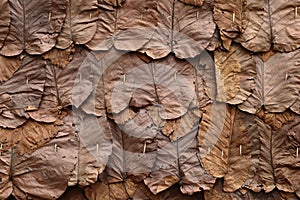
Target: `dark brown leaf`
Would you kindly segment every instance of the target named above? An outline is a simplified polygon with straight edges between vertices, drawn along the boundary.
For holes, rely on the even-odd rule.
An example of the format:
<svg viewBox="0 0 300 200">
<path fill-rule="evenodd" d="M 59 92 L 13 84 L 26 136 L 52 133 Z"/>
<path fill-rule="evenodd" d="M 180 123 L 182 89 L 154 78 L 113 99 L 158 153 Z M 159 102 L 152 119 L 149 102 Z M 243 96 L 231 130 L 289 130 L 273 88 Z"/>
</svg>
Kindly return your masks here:
<svg viewBox="0 0 300 200">
<path fill-rule="evenodd" d="M 256 74 L 256 64 L 253 58 L 249 52 L 245 50 L 239 45 L 234 45 L 230 47 L 230 52 L 218 50 L 214 52 L 216 71 L 217 94 L 216 101 L 224 102 L 235 105 L 243 102 L 251 95 L 252 91 L 255 87 L 255 81 L 254 81 Z"/>
<path fill-rule="evenodd" d="M 68 187 L 68 188 L 64 193 L 63 195 L 58 198 L 58 200 L 89 200 L 85 197 L 84 193 L 84 190 L 82 188 L 76 187 Z"/>
<path fill-rule="evenodd" d="M 1 9 L 0 18 L 0 50 L 9 32 L 9 27 L 11 19 L 10 18 L 10 12 L 9 1 L 7 0 L 2 0 L 0 3 L 0 11 Z"/>
<path fill-rule="evenodd" d="M 181 2 L 195 6 L 202 6 L 204 2 L 204 0 L 180 0 Z"/>
<path fill-rule="evenodd" d="M 48 51 L 55 46 L 56 41 L 58 34 L 61 30 L 66 14 L 67 0 L 48 0 L 44 1 L 38 0 L 39 1 L 21 0 L 10 0 L 9 3 L 10 3 L 11 21 L 9 29 L 9 33 L 1 50 L 0 49 L 0 54 L 7 56 L 12 56 L 20 54 L 24 50 L 30 54 L 41 54 Z"/>
<path fill-rule="evenodd" d="M 255 78 L 256 86 L 253 92 L 249 98 L 243 103 L 238 107 L 242 110 L 253 114 L 260 110 L 262 105 L 268 112 L 284 112 L 288 108 L 293 105 L 297 98 L 300 90 L 300 73 L 299 66 L 300 50 L 298 50 L 288 53 L 277 53 L 270 57 L 267 61 L 263 61 L 259 56 L 254 56 L 256 64 L 256 68 L 257 75 Z"/>
<path fill-rule="evenodd" d="M 12 77 L 0 86 L 0 126 L 5 127 L 11 128 L 15 128 L 23 124 L 27 120 L 23 117 L 27 117 L 26 111 L 29 111 L 38 109 L 44 91 L 45 77 L 45 69 L 46 63 L 41 59 L 27 56 L 22 60 L 22 64 Z"/>
<path fill-rule="evenodd" d="M 165 57 L 172 52 L 179 58 L 189 58 L 194 57 L 201 53 L 210 43 L 210 41 L 215 32 L 215 24 L 213 21 L 213 12 L 212 14 L 213 6 L 210 0 L 205 0 L 203 6 L 197 7 L 185 4 L 180 1 L 172 0 L 167 0 L 165 1 L 158 1 L 158 25 L 156 29 L 156 32 L 151 39 L 141 51 L 146 53 L 146 54 L 154 59 L 157 59 Z"/>
<path fill-rule="evenodd" d="M 180 188 L 183 193 L 191 195 L 192 194 L 204 190 L 209 190 L 213 186 L 215 179 L 204 171 L 200 162 L 199 156 L 197 148 L 197 142 L 196 137 L 198 130 L 198 125 L 195 125 L 191 131 L 183 137 L 173 142 L 170 141 L 169 138 L 164 136 L 160 134 L 157 139 L 158 141 L 157 157 L 156 160 L 155 165 L 149 177 L 144 180 L 145 183 L 154 194 L 157 194 L 169 188 L 176 183 L 180 183 L 181 187 Z"/>
<path fill-rule="evenodd" d="M 117 7 L 105 5 L 102 9 L 100 4 L 100 12 L 99 19 L 97 22 L 97 31 L 95 35 L 90 42 L 87 43 L 86 46 L 93 50 L 109 50 L 114 46 L 116 49 L 121 50 L 135 51 L 139 49 L 145 45 L 150 39 L 155 31 L 155 27 L 157 23 L 156 4 L 155 0 L 142 1 L 144 0 L 126 0 L 122 7 Z"/>
<path fill-rule="evenodd" d="M 124 0 L 98 0 L 98 2 L 104 2 L 109 5 L 114 6 L 120 6 L 126 1 Z"/>
<path fill-rule="evenodd" d="M 54 48 L 50 51 L 42 55 L 44 59 L 49 59 L 51 63 L 52 64 L 61 68 L 65 68 L 72 60 L 75 52 L 74 46 L 71 45 L 71 46 L 66 49 L 62 50 L 55 48 Z"/>
</svg>

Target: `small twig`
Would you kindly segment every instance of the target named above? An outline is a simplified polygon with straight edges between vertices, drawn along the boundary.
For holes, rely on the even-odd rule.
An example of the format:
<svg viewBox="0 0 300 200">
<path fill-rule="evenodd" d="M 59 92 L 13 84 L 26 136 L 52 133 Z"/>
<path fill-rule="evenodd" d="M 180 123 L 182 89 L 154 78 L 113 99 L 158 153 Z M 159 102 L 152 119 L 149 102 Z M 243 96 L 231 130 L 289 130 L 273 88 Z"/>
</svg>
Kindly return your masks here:
<svg viewBox="0 0 300 200">
<path fill-rule="evenodd" d="M 242 144 L 241 146 L 240 144 L 239 149 L 240 156 L 242 156 Z"/>
<path fill-rule="evenodd" d="M 235 13 L 232 14 L 232 20 L 234 24 L 235 21 Z"/>
<path fill-rule="evenodd" d="M 143 151 L 143 156 L 145 154 L 147 146 L 147 143 L 145 141 Z"/>
<path fill-rule="evenodd" d="M 48 15 L 48 22 L 52 21 L 51 20 L 51 11 Z"/>
</svg>

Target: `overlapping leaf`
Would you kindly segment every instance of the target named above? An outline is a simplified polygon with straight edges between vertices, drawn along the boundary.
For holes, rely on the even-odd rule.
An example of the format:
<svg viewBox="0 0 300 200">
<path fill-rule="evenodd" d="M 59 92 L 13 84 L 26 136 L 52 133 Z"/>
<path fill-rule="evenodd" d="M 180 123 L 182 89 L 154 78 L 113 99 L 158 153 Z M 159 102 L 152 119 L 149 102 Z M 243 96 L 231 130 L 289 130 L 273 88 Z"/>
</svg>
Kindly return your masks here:
<svg viewBox="0 0 300 200">
<path fill-rule="evenodd" d="M 97 69 L 92 64 L 92 62 L 87 62 L 88 59 L 92 59 L 92 55 L 82 49 L 77 49 L 73 59 L 64 69 L 57 67 L 48 63 L 46 67 L 46 76 L 45 91 L 39 109 L 36 111 L 29 113 L 30 117 L 38 121 L 47 122 L 54 122 L 58 118 L 60 111 L 70 105 L 75 105 L 73 106 L 79 107 L 85 99 L 89 96 L 93 89 L 93 71 Z"/>
<path fill-rule="evenodd" d="M 250 50 L 255 52 L 266 51 L 270 50 L 272 48 L 278 51 L 285 52 L 292 51 L 300 47 L 300 40 L 299 29 L 300 21 L 298 7 L 300 6 L 300 2 L 296 1 L 290 1 L 286 2 L 278 1 L 273 1 L 270 0 L 266 1 L 251 1 L 247 2 L 246 10 L 249 10 L 249 15 L 246 20 L 248 21 L 247 26 L 245 30 L 237 40 L 245 47 Z"/>
<path fill-rule="evenodd" d="M 8 0 L 4 0 L 0 2 L 0 11 L 1 9 L 0 18 L 0 50 L 9 32 L 9 27 L 11 19 L 10 18 L 10 13 L 9 2 Z"/>
<path fill-rule="evenodd" d="M 78 153 L 78 161 L 76 167 L 73 172 L 73 177 L 69 181 L 69 185 L 73 185 L 86 186 L 94 183 L 98 180 L 98 176 L 103 172 L 105 168 L 109 158 L 112 152 L 112 138 L 110 128 L 106 118 L 104 117 L 100 118 L 90 115 L 85 116 L 82 120 L 80 117 L 75 114 L 76 119 L 77 118 L 78 122 L 74 122 L 76 127 L 79 131 L 78 130 L 78 135 L 79 145 L 77 149 Z M 71 130 L 75 133 L 75 127 Z"/>
<path fill-rule="evenodd" d="M 69 48 L 62 50 L 55 48 L 54 48 L 50 51 L 42 55 L 44 59 L 46 59 L 50 60 L 51 64 L 55 65 L 61 68 L 65 68 L 72 60 L 75 52 L 75 50 L 74 46 L 71 45 Z"/>
<path fill-rule="evenodd" d="M 120 185 L 125 184 L 128 182 L 136 181 L 140 181 L 144 179 L 150 172 L 152 168 L 155 161 L 156 153 L 155 151 L 157 147 L 155 138 L 158 130 L 154 125 L 148 113 L 145 109 L 141 109 L 135 118 L 134 118 L 123 125 L 118 125 L 112 122 L 111 121 L 111 126 L 113 138 L 113 142 L 112 153 L 109 160 L 105 172 L 101 175 L 101 179 L 105 184 L 109 184 L 111 185 L 115 184 Z"/>
<path fill-rule="evenodd" d="M 118 7 L 110 6 L 106 5 L 104 6 L 100 4 L 100 12 L 99 19 L 97 22 L 97 31 L 95 35 L 90 42 L 86 44 L 90 49 L 95 50 L 109 50 L 114 46 L 116 49 L 121 50 L 135 51 L 139 49 L 145 45 L 150 39 L 155 31 L 155 27 L 157 23 L 156 4 L 156 0 L 141 1 L 143 0 L 126 0 L 122 7 Z"/>
<path fill-rule="evenodd" d="M 144 180 L 145 183 L 154 194 L 157 194 L 169 188 L 176 183 L 180 183 L 181 187 L 180 188 L 183 193 L 191 195 L 196 192 L 204 190 L 209 190 L 213 185 L 215 180 L 212 176 L 208 175 L 202 167 L 198 154 L 196 137 L 198 129 L 198 124 L 193 127 L 193 128 L 190 132 L 183 137 L 172 142 L 165 136 L 161 135 L 158 136 L 158 143 L 157 156 L 154 168 L 149 177 Z"/>
<path fill-rule="evenodd" d="M 298 50 L 288 53 L 276 53 L 267 60 L 264 60 L 258 56 L 254 56 L 256 64 L 256 69 L 257 75 L 255 78 L 256 85 L 255 89 L 249 98 L 243 103 L 238 107 L 247 112 L 252 113 L 256 113 L 262 106 L 269 112 L 282 112 L 294 104 L 294 103 L 298 97 L 300 89 L 300 76 L 299 63 L 300 51 Z"/>
<path fill-rule="evenodd" d="M 90 41 L 94 36 L 96 32 L 97 27 L 97 23 L 99 12 L 97 5 L 97 0 L 68 0 L 67 3 L 66 20 L 65 20 L 61 31 L 57 40 L 56 48 L 65 49 L 69 47 L 72 43 L 79 44 L 84 44 Z"/>
<path fill-rule="evenodd" d="M 106 103 L 108 112 L 116 113 L 120 112 L 129 106 L 140 107 L 144 107 L 157 104 L 161 105 L 162 109 L 160 116 L 164 119 L 175 119 L 185 114 L 190 104 L 195 97 L 195 76 L 193 66 L 188 62 L 184 60 L 180 60 L 171 55 L 165 59 L 146 64 L 135 54 L 131 53 L 123 55 L 123 56 L 107 68 L 104 74 L 105 94 Z"/>
<path fill-rule="evenodd" d="M 169 53 L 173 52 L 179 58 L 187 58 L 194 57 L 202 52 L 209 45 L 210 41 L 214 34 L 215 30 L 215 24 L 213 20 L 213 12 L 212 14 L 213 6 L 210 0 L 205 0 L 203 6 L 199 7 L 188 5 L 176 0 L 167 0 L 165 1 L 158 1 L 158 25 L 155 33 L 150 41 L 141 51 L 144 52 L 151 57 L 155 59 L 166 57 Z"/>
<path fill-rule="evenodd" d="M 30 54 L 41 54 L 48 51 L 55 46 L 58 35 L 61 30 L 66 14 L 67 0 L 49 0 L 45 1 L 39 0 L 35 1 L 25 0 L 10 0 L 10 10 L 11 22 L 9 28 L 9 33 L 0 51 L 0 54 L 7 56 L 12 56 L 20 54 L 24 50 Z"/>
<path fill-rule="evenodd" d="M 22 60 L 22 63 L 18 71 L 16 71 L 12 77 L 0 86 L 0 126 L 4 127 L 15 128 L 23 124 L 26 120 L 25 118 L 27 115 L 26 111 L 36 110 L 39 106 L 44 91 L 45 77 L 45 69 L 46 63 L 41 59 L 33 57 L 27 56 Z"/>
<path fill-rule="evenodd" d="M 48 143 L 35 151 L 30 155 L 26 154 L 21 156 L 15 152 L 14 148 L 4 153 L 0 157 L 1 161 L 1 174 L 0 172 L 1 179 L 0 186 L 1 190 L 0 193 L 1 197 L 6 198 L 12 193 L 16 198 L 21 199 L 31 198 L 34 199 L 50 199 L 57 198 L 64 192 L 67 187 L 67 182 L 75 166 L 77 153 L 73 150 L 77 145 L 76 139 L 74 133 L 72 133 L 65 131 L 66 126 L 71 126 L 66 119 L 57 136 Z"/>
<path fill-rule="evenodd" d="M 238 45 L 232 45 L 229 52 L 225 51 L 215 51 L 214 54 L 216 70 L 217 96 L 215 100 L 232 104 L 239 104 L 245 101 L 251 94 L 255 86 L 255 81 L 254 81 L 256 74 L 256 64 L 253 58 L 250 53 L 242 48 Z"/>
<path fill-rule="evenodd" d="M 99 0 L 97 1 L 102 3 L 103 2 L 109 5 L 114 6 L 120 6 L 126 1 L 124 0 Z"/>
</svg>

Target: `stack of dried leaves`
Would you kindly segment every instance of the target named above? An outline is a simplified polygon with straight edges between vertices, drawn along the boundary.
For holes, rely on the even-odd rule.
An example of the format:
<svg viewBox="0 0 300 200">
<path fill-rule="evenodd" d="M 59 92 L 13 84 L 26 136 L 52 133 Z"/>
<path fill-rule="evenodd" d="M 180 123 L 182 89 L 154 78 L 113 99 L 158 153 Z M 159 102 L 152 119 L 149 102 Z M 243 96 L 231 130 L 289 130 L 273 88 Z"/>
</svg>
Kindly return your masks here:
<svg viewBox="0 0 300 200">
<path fill-rule="evenodd" d="M 295 0 L 286 2 L 275 0 L 146 0 L 0 0 L 0 199 L 59 199 L 63 200 L 160 199 L 250 200 L 255 199 L 296 199 L 300 198 L 300 29 L 300 2 Z"/>
</svg>

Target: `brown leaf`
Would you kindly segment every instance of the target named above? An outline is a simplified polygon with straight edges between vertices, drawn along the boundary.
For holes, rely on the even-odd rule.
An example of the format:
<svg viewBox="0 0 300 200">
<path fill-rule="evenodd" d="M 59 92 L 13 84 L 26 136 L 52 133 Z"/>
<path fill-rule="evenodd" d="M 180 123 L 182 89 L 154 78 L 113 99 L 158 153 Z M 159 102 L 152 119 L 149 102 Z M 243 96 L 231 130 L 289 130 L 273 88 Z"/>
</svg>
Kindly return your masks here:
<svg viewBox="0 0 300 200">
<path fill-rule="evenodd" d="M 202 6 L 204 2 L 204 0 L 179 0 L 182 2 L 190 5 L 197 6 Z"/>
<path fill-rule="evenodd" d="M 84 190 L 82 188 L 76 187 L 68 187 L 67 189 L 62 196 L 59 197 L 58 200 L 87 200 L 87 199 L 84 195 Z"/>
<path fill-rule="evenodd" d="M 105 168 L 109 158 L 112 152 L 112 137 L 109 125 L 105 117 L 99 118 L 91 115 L 87 115 L 82 119 L 75 114 L 74 117 L 77 121 L 71 131 L 75 132 L 75 129 L 79 130 L 77 134 L 79 141 L 79 145 L 76 149 L 78 152 L 78 161 L 75 168 L 73 172 L 73 177 L 71 177 L 69 181 L 69 185 L 76 185 L 83 187 L 94 183 L 98 180 L 98 176 L 103 172 Z"/>
<path fill-rule="evenodd" d="M 158 25 L 156 29 L 156 32 L 148 43 L 140 51 L 145 53 L 154 59 L 157 59 L 165 57 L 172 52 L 179 58 L 191 58 L 200 54 L 203 50 L 207 48 L 210 43 L 211 38 L 214 36 L 216 26 L 213 20 L 213 12 L 212 14 L 213 6 L 210 0 L 205 0 L 203 6 L 197 7 L 185 4 L 180 1 L 172 0 L 167 0 L 165 1 L 158 1 Z"/>
<path fill-rule="evenodd" d="M 155 161 L 157 144 L 155 138 L 158 130 L 154 125 L 148 113 L 145 109 L 141 109 L 136 116 L 136 117 L 129 121 L 124 125 L 118 125 L 112 122 L 111 121 L 111 126 L 113 137 L 113 142 L 112 153 L 106 167 L 106 169 L 101 176 L 101 180 L 106 184 L 117 183 L 125 183 L 127 179 L 138 181 L 140 181 L 146 177 L 146 176 L 151 170 Z"/>
<path fill-rule="evenodd" d="M 150 39 L 155 31 L 155 27 L 157 23 L 156 8 L 156 1 L 154 0 L 142 1 L 144 0 L 126 0 L 122 7 L 117 7 L 105 5 L 106 6 L 100 6 L 100 12 L 99 19 L 97 22 L 97 31 L 95 35 L 90 42 L 87 43 L 86 46 L 93 50 L 109 50 L 114 46 L 116 49 L 121 50 L 135 51 L 139 49 L 145 45 Z"/>
<path fill-rule="evenodd" d="M 126 1 L 124 0 L 98 0 L 98 2 L 104 2 L 109 5 L 114 6 L 120 6 Z"/>
<path fill-rule="evenodd" d="M 67 0 L 58 0 L 36 1 L 33 2 L 29 0 L 10 0 L 9 3 L 10 3 L 11 21 L 9 29 L 9 33 L 1 50 L 0 49 L 0 54 L 7 56 L 14 56 L 20 54 L 24 50 L 30 54 L 41 54 L 48 51 L 55 46 L 56 41 L 58 34 L 61 30 L 66 14 Z"/>
<path fill-rule="evenodd" d="M 271 126 L 274 131 L 278 130 L 284 125 L 290 121 L 295 118 L 295 114 L 288 110 L 283 113 L 269 113 L 263 110 L 260 110 L 257 114 L 257 116 L 264 120 L 264 122 Z"/>
<path fill-rule="evenodd" d="M 197 192 L 210 189 L 213 186 L 215 179 L 211 176 L 206 173 L 202 167 L 198 154 L 196 137 L 198 129 L 198 125 L 195 125 L 191 131 L 183 137 L 172 142 L 166 137 L 161 134 L 157 136 L 158 143 L 157 156 L 155 164 L 151 173 L 149 177 L 144 180 L 145 184 L 148 186 L 152 193 L 157 194 L 169 188 L 176 183 L 180 183 L 182 192 L 190 195 Z"/>
<path fill-rule="evenodd" d="M 51 62 L 51 64 L 55 65 L 61 68 L 65 68 L 72 60 L 75 52 L 74 46 L 70 45 L 67 49 L 62 50 L 55 48 L 54 48 L 50 51 L 42 55 L 44 59 L 49 59 Z"/>
<path fill-rule="evenodd" d="M 15 128 L 23 124 L 27 120 L 23 117 L 28 117 L 26 111 L 34 108 L 38 108 L 44 91 L 45 77 L 45 67 L 46 63 L 42 59 L 28 56 L 27 56 L 22 60 L 22 64 L 12 77 L 1 85 L 0 86 L 0 126 L 6 128 Z"/>
<path fill-rule="evenodd" d="M 300 56 L 300 51 L 298 50 L 288 53 L 277 53 L 264 62 L 259 56 L 254 56 L 256 63 L 256 68 L 257 75 L 255 78 L 256 86 L 253 92 L 249 98 L 243 103 L 238 107 L 242 110 L 253 114 L 260 110 L 262 105 L 267 112 L 284 112 L 288 108 L 293 105 L 297 98 L 300 90 L 300 75 L 299 64 L 298 60 Z"/>
<path fill-rule="evenodd" d="M 65 132 L 65 126 L 72 126 L 65 121 L 70 121 L 64 119 L 64 124 L 60 129 L 56 137 L 46 144 L 35 151 L 31 155 L 25 154 L 22 156 L 16 153 L 13 148 L 5 153 L 5 160 L 1 155 L 1 160 L 5 162 L 1 167 L 1 178 L 8 181 L 0 182 L 0 188 L 7 187 L 6 185 L 10 185 L 9 189 L 17 199 L 24 199 L 24 194 L 27 198 L 40 199 L 56 199 L 63 194 L 67 187 L 67 182 L 75 165 L 77 153 L 74 149 L 77 145 L 76 139 L 74 133 Z M 39 188 L 34 190 L 31 188 Z"/>
<path fill-rule="evenodd" d="M 130 180 L 125 181 L 127 182 L 121 183 L 117 183 L 105 184 L 102 182 L 96 182 L 98 183 L 92 185 L 85 188 L 85 194 L 89 200 L 100 200 L 123 199 L 131 199 L 135 192 L 138 185 Z"/>
<path fill-rule="evenodd" d="M 75 105 L 73 106 L 79 107 L 85 99 L 89 96 L 93 89 L 93 71 L 97 69 L 92 62 L 88 62 L 89 59 L 92 59 L 92 55 L 85 51 L 81 49 L 77 49 L 73 59 L 64 69 L 54 66 L 48 63 L 46 67 L 46 77 L 45 90 L 39 109 L 35 111 L 28 113 L 30 117 L 38 121 L 45 122 L 53 122 L 57 120 L 60 113 L 62 109 L 70 105 Z"/>
<path fill-rule="evenodd" d="M 1 65 L 0 70 L 0 84 L 1 84 L 6 81 L 13 76 L 13 75 L 18 69 L 21 65 L 21 58 L 19 57 L 5 57 L 0 55 L 0 61 Z"/>
<path fill-rule="evenodd" d="M 66 19 L 64 23 L 57 39 L 56 47 L 60 49 L 66 49 L 72 45 L 73 43 L 78 44 L 85 44 L 91 40 L 94 36 L 96 32 L 97 26 L 97 22 L 99 15 L 99 11 L 97 7 L 97 0 L 91 0 L 87 1 L 81 0 L 80 1 L 74 0 L 68 0 L 67 4 Z"/>
<path fill-rule="evenodd" d="M 58 130 L 56 126 L 52 124 L 44 124 L 35 122 L 31 120 L 29 120 L 23 125 L 15 129 L 1 129 L 0 127 L 1 132 L 0 133 L 0 142 L 2 146 L 3 144 L 3 150 L 7 150 L 11 148 L 12 147 L 16 147 L 16 151 L 21 155 L 24 155 L 25 153 L 30 154 L 36 150 L 37 148 L 41 147 L 51 140 L 58 132 Z"/>
<path fill-rule="evenodd" d="M 225 36 L 225 38 L 234 38 L 238 36 L 243 31 L 245 24 L 245 18 L 247 19 L 248 15 L 247 17 L 248 12 L 245 8 L 247 2 L 244 0 L 240 0 L 236 1 L 232 0 L 227 1 L 221 0 L 215 0 L 214 5 L 214 18 L 216 23 L 220 30 L 221 34 Z"/>
<path fill-rule="evenodd" d="M 252 91 L 255 87 L 255 83 L 254 79 L 256 75 L 256 64 L 253 58 L 249 52 L 240 47 L 240 45 L 232 45 L 229 52 L 220 50 L 214 52 L 215 63 L 216 69 L 217 93 L 216 101 L 225 102 L 235 105 L 243 102 L 250 96 Z"/>
<path fill-rule="evenodd" d="M 7 0 L 2 0 L 0 3 L 0 11 L 1 9 L 0 18 L 0 50 L 4 43 L 7 36 L 9 32 L 9 26 L 11 21 L 10 16 L 10 10 L 9 1 Z"/>
<path fill-rule="evenodd" d="M 230 140 L 232 132 L 233 114 L 232 116 L 230 107 L 225 104 L 221 103 L 212 103 L 205 108 L 201 122 L 200 122 L 198 135 L 197 137 L 201 160 L 204 168 L 207 172 L 215 177 L 220 178 L 224 176 L 227 172 L 227 168 Z"/>
<path fill-rule="evenodd" d="M 272 1 L 258 1 L 254 2 L 250 1 L 251 2 L 247 2 L 246 10 L 249 12 L 249 16 L 245 19 L 247 24 L 245 31 L 240 35 L 237 39 L 243 46 L 251 51 L 257 52 L 270 50 L 272 48 L 277 51 L 284 52 L 289 52 L 295 50 L 300 47 L 300 43 L 299 28 L 300 23 L 299 12 L 297 8 L 300 6 L 300 2 L 288 1 L 290 2 Z"/>
</svg>

